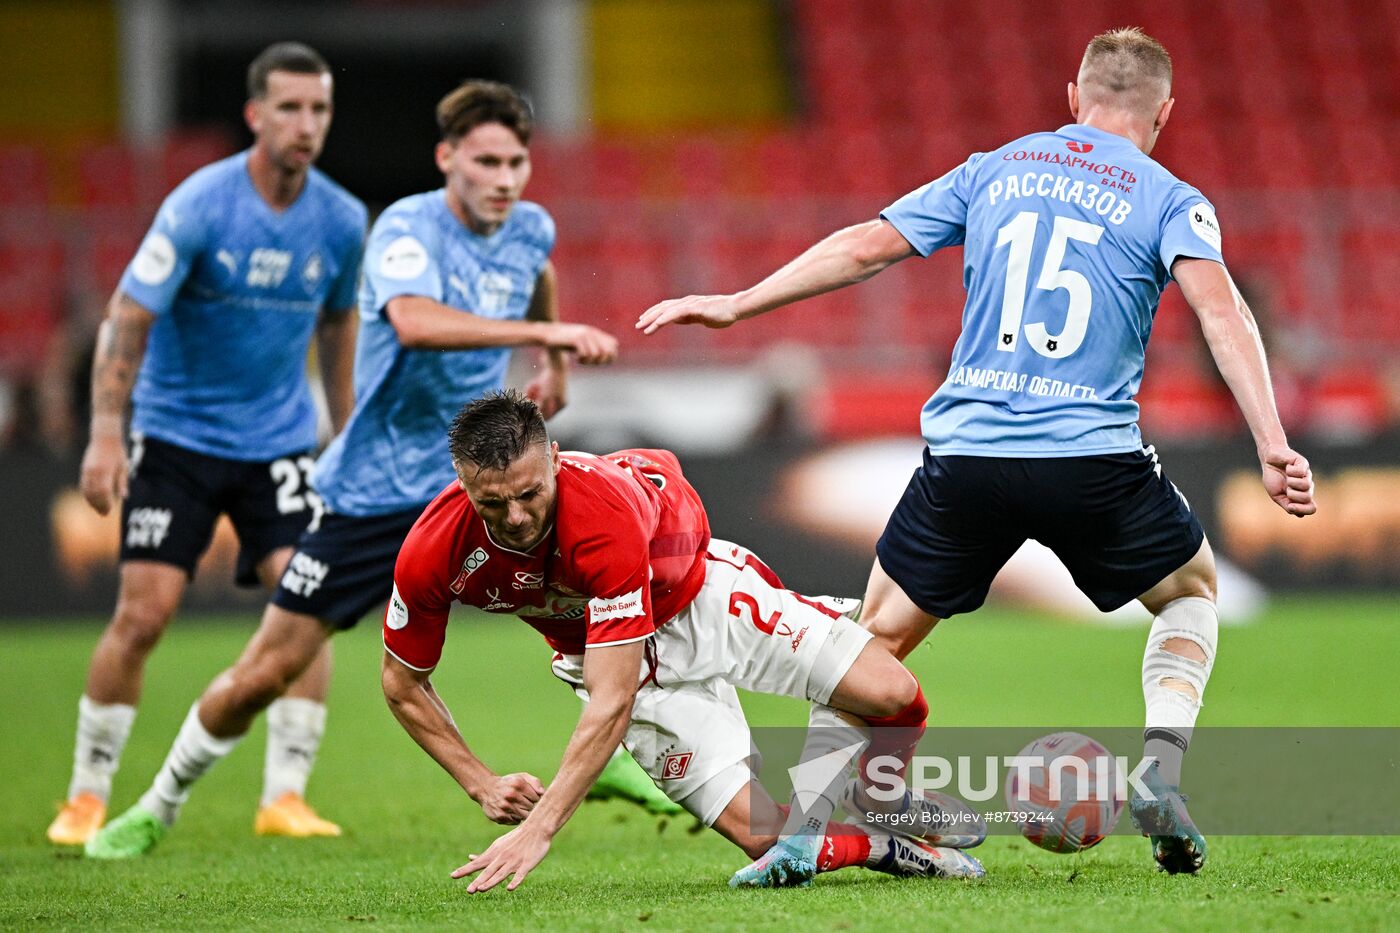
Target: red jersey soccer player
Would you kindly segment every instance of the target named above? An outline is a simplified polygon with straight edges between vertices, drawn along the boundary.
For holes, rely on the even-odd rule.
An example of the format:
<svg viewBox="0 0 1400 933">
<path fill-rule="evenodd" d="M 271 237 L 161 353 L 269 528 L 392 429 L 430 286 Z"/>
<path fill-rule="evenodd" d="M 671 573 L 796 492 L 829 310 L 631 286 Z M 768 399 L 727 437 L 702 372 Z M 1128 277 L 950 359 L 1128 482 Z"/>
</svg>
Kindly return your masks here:
<svg viewBox="0 0 1400 933">
<path fill-rule="evenodd" d="M 605 456 L 558 452 L 534 403 L 514 393 L 489 395 L 463 408 L 449 432 L 458 480 L 427 507 L 401 548 L 384 628 L 383 686 L 390 707 L 407 732 L 499 823 L 520 824 L 452 874 L 478 874 L 467 890 L 485 890 L 510 877 L 513 890 L 546 855 L 552 838 L 569 818 L 621 740 L 672 799 L 756 858 L 775 844 L 784 816 L 751 777 L 749 734 L 734 686 L 829 704 L 871 724 L 917 725 L 928 713 L 917 682 L 894 658 L 827 601 L 809 599 L 782 588 L 775 575 L 743 547 L 712 539 L 703 506 L 671 452 L 635 450 Z M 469 750 L 428 678 L 441 656 L 451 603 L 520 616 L 555 649 L 553 671 L 587 702 L 550 787 L 527 773 L 496 775 Z M 863 864 L 893 873 L 943 877 L 980 877 L 980 863 L 958 851 L 864 829 L 834 828 L 817 866 L 822 871 Z"/>
</svg>

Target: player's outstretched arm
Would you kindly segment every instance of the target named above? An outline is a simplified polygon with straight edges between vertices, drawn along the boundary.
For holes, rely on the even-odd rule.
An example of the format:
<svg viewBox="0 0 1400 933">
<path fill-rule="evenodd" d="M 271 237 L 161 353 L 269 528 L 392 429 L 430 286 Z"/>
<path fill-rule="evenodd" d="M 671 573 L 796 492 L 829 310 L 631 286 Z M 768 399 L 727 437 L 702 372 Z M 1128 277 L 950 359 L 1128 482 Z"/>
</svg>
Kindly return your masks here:
<svg viewBox="0 0 1400 933">
<path fill-rule="evenodd" d="M 155 318 L 151 312 L 118 290 L 109 301 L 106 316 L 99 328 L 92 372 L 92 393 L 90 439 L 81 465 L 80 488 L 85 499 L 98 513 L 105 515 L 127 495 L 128 465 L 123 434 L 126 413 L 138 373 L 145 355 L 149 332 Z"/>
<path fill-rule="evenodd" d="M 895 262 L 915 255 L 912 246 L 892 225 L 883 220 L 874 220 L 839 230 L 818 243 L 753 287 L 732 295 L 691 296 L 664 301 L 646 310 L 634 326 L 649 335 L 667 324 L 701 324 L 714 328 L 721 328 L 797 301 L 864 281 Z"/>
<path fill-rule="evenodd" d="M 587 325 L 525 320 L 501 320 L 485 317 L 448 306 L 428 297 L 404 294 L 392 299 L 386 305 L 386 314 L 403 346 L 415 349 L 457 350 L 490 347 L 532 346 L 571 352 L 585 365 L 600 365 L 612 362 L 617 357 L 617 340 L 602 330 Z"/>
<path fill-rule="evenodd" d="M 1305 457 L 1290 448 L 1278 416 L 1265 353 L 1254 317 L 1222 264 L 1211 260 L 1182 258 L 1173 263 L 1172 272 L 1188 302 L 1198 316 L 1209 348 L 1252 433 L 1261 465 L 1262 480 L 1271 498 L 1289 514 L 1301 517 L 1315 513 L 1313 474 Z"/>
<path fill-rule="evenodd" d="M 430 671 L 412 670 L 386 651 L 382 664 L 381 681 L 386 700 L 395 717 L 414 740 L 456 780 L 459 785 L 481 806 L 486 816 L 494 822 L 510 825 L 518 823 L 525 818 L 544 792 L 543 786 L 537 777 L 524 772 L 497 776 L 469 750 L 444 703 L 436 693 L 429 679 Z"/>
<path fill-rule="evenodd" d="M 629 723 L 644 651 L 644 640 L 626 644 L 588 648 L 585 652 L 583 676 L 589 699 L 565 751 L 558 774 L 523 824 L 493 842 L 491 846 L 451 874 L 455 878 L 478 874 L 468 887 L 469 894 L 486 890 L 509 878 L 508 890 L 516 889 L 547 854 L 552 839 L 576 810 L 624 736 Z"/>
</svg>

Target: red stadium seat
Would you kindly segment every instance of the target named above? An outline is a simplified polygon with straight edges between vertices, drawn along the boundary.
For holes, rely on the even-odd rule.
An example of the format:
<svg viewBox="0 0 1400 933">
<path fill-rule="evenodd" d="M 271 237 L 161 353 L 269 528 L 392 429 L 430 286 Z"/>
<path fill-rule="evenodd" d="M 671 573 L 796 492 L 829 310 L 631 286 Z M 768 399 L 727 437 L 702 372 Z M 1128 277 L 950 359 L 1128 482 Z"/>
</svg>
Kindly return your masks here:
<svg viewBox="0 0 1400 933">
<path fill-rule="evenodd" d="M 235 148 L 222 131 L 187 131 L 174 134 L 164 141 L 159 155 L 160 177 L 157 182 L 160 196 L 162 197 L 195 171 L 234 152 Z"/>
<path fill-rule="evenodd" d="M 132 209 L 149 209 L 152 205 L 153 189 L 157 186 L 151 182 L 152 166 L 149 158 L 120 143 L 110 143 L 86 149 L 78 156 L 78 174 L 80 203 L 87 208 Z"/>
<path fill-rule="evenodd" d="M 49 163 L 45 152 L 37 147 L 17 145 L 0 145 L 0 207 L 8 211 L 17 208 L 41 208 L 48 205 L 51 196 Z"/>
</svg>

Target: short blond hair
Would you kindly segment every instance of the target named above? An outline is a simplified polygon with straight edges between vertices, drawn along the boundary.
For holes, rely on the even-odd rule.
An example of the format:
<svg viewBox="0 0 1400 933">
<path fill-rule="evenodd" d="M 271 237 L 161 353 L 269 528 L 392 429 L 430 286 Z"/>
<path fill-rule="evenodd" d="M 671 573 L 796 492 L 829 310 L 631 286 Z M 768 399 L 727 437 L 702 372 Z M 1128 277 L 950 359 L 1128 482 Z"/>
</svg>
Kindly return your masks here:
<svg viewBox="0 0 1400 933">
<path fill-rule="evenodd" d="M 1135 26 L 1107 31 L 1094 37 L 1087 46 L 1079 71 L 1078 80 L 1082 93 L 1095 98 L 1114 97 L 1130 110 L 1154 107 L 1171 94 L 1172 66 L 1170 55 L 1162 44 Z"/>
</svg>

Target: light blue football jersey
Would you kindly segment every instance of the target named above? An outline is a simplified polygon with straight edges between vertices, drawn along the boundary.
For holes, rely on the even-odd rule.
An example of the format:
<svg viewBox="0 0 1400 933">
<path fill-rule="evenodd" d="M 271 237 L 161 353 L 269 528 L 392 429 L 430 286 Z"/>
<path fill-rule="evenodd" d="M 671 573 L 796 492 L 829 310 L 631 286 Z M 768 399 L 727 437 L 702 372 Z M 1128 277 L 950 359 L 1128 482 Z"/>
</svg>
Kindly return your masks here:
<svg viewBox="0 0 1400 933">
<path fill-rule="evenodd" d="M 1136 395 L 1142 378 L 1144 355 L 1161 293 L 1176 259 L 1184 257 L 1222 261 L 1220 228 L 1211 203 L 1139 150 L 1129 139 L 1086 126 L 1072 125 L 1018 139 L 993 152 L 974 155 L 953 171 L 898 200 L 881 214 L 924 256 L 946 246 L 964 244 L 964 284 L 968 295 L 947 379 L 922 409 L 924 438 L 933 454 L 1032 457 L 1078 456 L 1141 450 Z"/>
<path fill-rule="evenodd" d="M 492 348 L 452 351 L 405 349 L 384 311 L 392 297 L 418 295 L 487 318 L 520 320 L 525 316 L 540 273 L 554 245 L 555 223 L 542 206 L 520 201 L 499 229 L 485 238 L 470 231 L 449 210 L 443 189 L 398 200 L 377 219 L 369 237 L 359 298 L 360 327 L 355 370 L 356 404 L 347 426 L 319 458 L 311 480 L 330 511 L 355 516 L 370 516 L 423 507 L 454 478 L 446 434 L 454 416 L 464 404 L 504 385 L 511 349 Z"/>
<path fill-rule="evenodd" d="M 199 169 L 168 195 L 138 251 L 120 281 L 120 290 L 156 316 L 133 394 L 132 430 L 205 454 L 240 461 L 270 460 L 316 446 L 316 414 L 307 379 L 307 352 L 321 309 L 340 310 L 353 307 L 368 214 L 362 203 L 313 167 L 298 198 L 279 214 L 253 188 L 246 151 Z"/>
</svg>

